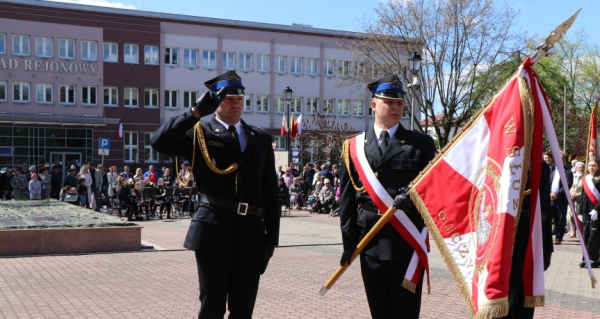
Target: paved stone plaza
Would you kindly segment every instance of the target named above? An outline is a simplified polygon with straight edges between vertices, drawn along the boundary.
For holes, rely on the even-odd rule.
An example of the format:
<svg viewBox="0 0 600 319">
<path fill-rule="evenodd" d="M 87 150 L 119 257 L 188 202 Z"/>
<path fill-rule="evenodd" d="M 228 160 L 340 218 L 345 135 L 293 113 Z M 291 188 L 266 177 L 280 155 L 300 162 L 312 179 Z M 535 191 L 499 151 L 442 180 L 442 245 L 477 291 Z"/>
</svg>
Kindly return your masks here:
<svg viewBox="0 0 600 319">
<path fill-rule="evenodd" d="M 0 318 L 195 318 L 199 309 L 198 284 L 194 254 L 183 249 L 182 245 L 190 219 L 141 221 L 143 244 L 153 246 L 153 250 L 131 253 L 117 253 L 7 258 L 0 258 Z M 262 278 L 254 318 L 370 318 L 358 264 L 353 264 L 326 296 L 322 297 L 317 292 L 337 267 L 342 250 L 338 218 L 292 211 L 292 216 L 282 218 L 280 244 L 266 272 Z M 581 257 L 578 241 L 569 238 L 560 246 L 556 246 L 551 268 L 546 272 L 546 307 L 536 309 L 536 318 L 600 318 L 600 285 L 593 290 L 586 270 L 577 267 Z M 423 295 L 421 318 L 471 318 L 462 299 L 433 242 L 430 255 L 431 273 L 431 295 Z M 600 279 L 600 269 L 594 269 L 595 276 Z"/>
</svg>

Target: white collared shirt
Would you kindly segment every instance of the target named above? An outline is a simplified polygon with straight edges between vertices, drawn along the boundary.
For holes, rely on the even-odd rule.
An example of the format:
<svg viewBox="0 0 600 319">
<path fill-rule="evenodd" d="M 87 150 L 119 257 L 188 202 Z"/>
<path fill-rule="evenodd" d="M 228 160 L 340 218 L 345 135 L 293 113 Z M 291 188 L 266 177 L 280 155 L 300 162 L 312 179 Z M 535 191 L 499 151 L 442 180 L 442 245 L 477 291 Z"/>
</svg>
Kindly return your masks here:
<svg viewBox="0 0 600 319">
<path fill-rule="evenodd" d="M 381 135 L 381 133 L 385 130 L 375 124 L 374 123 L 374 128 L 376 139 L 377 137 L 377 142 L 378 146 L 380 146 L 382 142 Z M 392 136 L 393 137 L 397 130 L 400 123 L 398 123 L 387 130 L 389 135 L 388 140 L 388 146 L 391 141 Z"/>
<path fill-rule="evenodd" d="M 240 143 L 240 148 L 242 152 L 243 152 L 247 144 L 247 138 L 246 133 L 242 126 L 241 121 L 239 121 L 233 126 L 235 127 L 238 134 L 238 138 Z M 216 116 L 215 115 L 215 119 L 225 127 L 225 129 L 228 129 L 230 125 L 222 121 Z"/>
</svg>

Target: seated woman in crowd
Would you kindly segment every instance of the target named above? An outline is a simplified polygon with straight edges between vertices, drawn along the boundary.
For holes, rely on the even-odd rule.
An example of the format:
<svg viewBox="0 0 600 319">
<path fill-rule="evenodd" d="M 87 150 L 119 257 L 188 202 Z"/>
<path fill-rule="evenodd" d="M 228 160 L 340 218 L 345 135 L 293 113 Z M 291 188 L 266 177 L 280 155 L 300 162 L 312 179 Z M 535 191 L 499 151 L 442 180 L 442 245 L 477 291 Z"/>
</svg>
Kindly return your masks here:
<svg viewBox="0 0 600 319">
<path fill-rule="evenodd" d="M 156 202 L 160 204 L 159 219 L 163 219 L 162 214 L 163 216 L 163 212 L 166 208 L 167 215 L 166 218 L 171 220 L 171 203 L 169 199 L 170 198 L 166 198 L 166 192 L 167 188 L 166 186 L 163 178 L 159 178 L 157 182 L 157 190 L 156 194 L 157 194 L 155 198 Z"/>
<path fill-rule="evenodd" d="M 132 189 L 134 182 L 132 178 L 126 180 L 123 176 L 118 180 L 117 189 L 118 189 L 117 194 L 119 202 L 121 207 L 126 207 L 127 211 L 126 212 L 126 216 L 128 217 L 128 221 L 134 221 L 133 217 L 137 218 L 139 213 L 137 205 L 132 195 Z"/>
<path fill-rule="evenodd" d="M 329 213 L 334 200 L 335 194 L 335 189 L 331 186 L 331 182 L 328 178 L 324 178 L 324 185 L 319 195 L 319 200 L 317 203 L 318 213 Z"/>
<path fill-rule="evenodd" d="M 293 179 L 293 183 L 290 188 L 289 190 L 290 198 L 290 202 L 294 205 L 296 210 L 300 210 L 303 205 L 303 201 L 302 194 L 303 193 L 302 186 L 300 182 L 300 179 L 301 178 L 297 177 Z"/>
<path fill-rule="evenodd" d="M 319 211 L 318 210 L 317 206 L 317 202 L 319 198 L 319 194 L 321 190 L 323 185 L 321 181 L 318 181 L 316 184 L 315 189 L 310 195 L 308 198 L 309 206 L 310 204 L 311 209 L 310 213 Z"/>
<path fill-rule="evenodd" d="M 143 182 L 144 178 L 143 172 L 141 168 L 137 168 L 136 171 L 136 173 L 133 178 L 134 182 L 135 183 L 139 182 Z"/>
<path fill-rule="evenodd" d="M 290 205 L 289 189 L 285 183 L 283 178 L 279 178 L 278 181 L 278 191 L 280 204 L 282 201 L 285 205 L 286 209 L 289 209 Z"/>
</svg>

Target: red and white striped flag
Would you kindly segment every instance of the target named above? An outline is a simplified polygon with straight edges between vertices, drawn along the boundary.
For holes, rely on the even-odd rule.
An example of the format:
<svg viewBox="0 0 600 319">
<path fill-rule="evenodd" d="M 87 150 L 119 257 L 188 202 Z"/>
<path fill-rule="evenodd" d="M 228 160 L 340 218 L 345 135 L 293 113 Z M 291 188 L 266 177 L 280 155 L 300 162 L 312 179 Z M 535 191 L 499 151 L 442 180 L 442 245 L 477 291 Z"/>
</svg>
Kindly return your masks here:
<svg viewBox="0 0 600 319">
<path fill-rule="evenodd" d="M 117 128 L 116 137 L 117 138 L 122 138 L 123 136 L 123 124 L 121 123 L 120 122 Z"/>
</svg>

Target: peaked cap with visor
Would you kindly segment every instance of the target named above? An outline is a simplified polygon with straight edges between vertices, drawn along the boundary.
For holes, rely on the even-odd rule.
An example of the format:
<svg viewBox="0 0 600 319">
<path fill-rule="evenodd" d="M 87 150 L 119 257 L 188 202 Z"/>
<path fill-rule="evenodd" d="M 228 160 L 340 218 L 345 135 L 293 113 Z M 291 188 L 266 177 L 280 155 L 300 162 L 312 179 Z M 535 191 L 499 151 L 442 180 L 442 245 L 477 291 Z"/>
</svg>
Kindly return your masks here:
<svg viewBox="0 0 600 319">
<path fill-rule="evenodd" d="M 233 69 L 212 79 L 203 83 L 210 91 L 217 92 L 224 87 L 226 91 L 226 96 L 244 96 L 244 90 L 245 88 L 242 84 L 241 79 Z"/>
<path fill-rule="evenodd" d="M 370 91 L 373 97 L 385 98 L 390 99 L 403 100 L 406 93 L 403 89 L 402 84 L 396 74 L 392 74 L 379 79 L 378 80 L 367 85 L 367 87 Z"/>
</svg>

